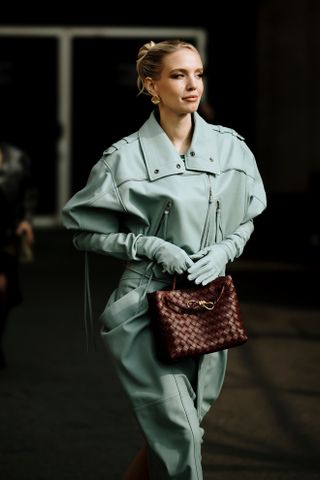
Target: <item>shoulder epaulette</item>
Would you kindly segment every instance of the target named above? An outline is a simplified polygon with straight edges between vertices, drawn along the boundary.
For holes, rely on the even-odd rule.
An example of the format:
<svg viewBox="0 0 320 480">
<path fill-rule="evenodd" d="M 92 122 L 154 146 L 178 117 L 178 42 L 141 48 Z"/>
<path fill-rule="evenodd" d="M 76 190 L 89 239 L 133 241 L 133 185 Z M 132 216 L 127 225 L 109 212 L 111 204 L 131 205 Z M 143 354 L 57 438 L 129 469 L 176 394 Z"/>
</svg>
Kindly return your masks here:
<svg viewBox="0 0 320 480">
<path fill-rule="evenodd" d="M 123 146 L 128 144 L 132 142 L 136 139 L 138 138 L 137 132 L 128 136 L 124 137 L 118 141 L 114 143 L 102 153 L 105 155 L 107 155 L 112 153 L 119 149 Z"/>
<path fill-rule="evenodd" d="M 103 155 L 107 155 L 111 154 L 117 150 L 115 146 L 113 145 L 107 148 L 107 149 L 103 151 Z"/>
<path fill-rule="evenodd" d="M 222 134 L 230 134 L 238 138 L 243 141 L 245 140 L 244 137 L 234 130 L 230 128 L 221 126 L 222 125 L 212 125 L 212 128 L 216 131 Z"/>
</svg>

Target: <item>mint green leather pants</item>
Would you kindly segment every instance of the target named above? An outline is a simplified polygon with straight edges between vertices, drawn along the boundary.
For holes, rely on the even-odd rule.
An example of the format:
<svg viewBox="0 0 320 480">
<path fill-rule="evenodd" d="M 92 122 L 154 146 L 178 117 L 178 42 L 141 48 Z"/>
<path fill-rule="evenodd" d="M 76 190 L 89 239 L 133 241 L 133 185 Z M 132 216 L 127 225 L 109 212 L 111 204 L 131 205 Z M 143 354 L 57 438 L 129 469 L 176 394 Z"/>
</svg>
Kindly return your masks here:
<svg viewBox="0 0 320 480">
<path fill-rule="evenodd" d="M 101 316 L 102 328 L 102 338 L 113 359 L 118 376 L 129 398 L 136 418 L 145 438 L 148 448 L 150 479 L 155 480 L 173 479 L 178 480 L 203 480 L 203 473 L 201 459 L 201 449 L 203 430 L 200 425 L 203 418 L 220 392 L 225 374 L 227 355 L 226 351 L 209 354 L 196 359 L 185 359 L 171 364 L 161 362 L 157 357 L 150 323 L 146 293 L 163 288 L 168 284 L 168 280 L 153 278 L 152 280 L 138 272 L 126 269 L 117 288 L 112 294 Z"/>
</svg>

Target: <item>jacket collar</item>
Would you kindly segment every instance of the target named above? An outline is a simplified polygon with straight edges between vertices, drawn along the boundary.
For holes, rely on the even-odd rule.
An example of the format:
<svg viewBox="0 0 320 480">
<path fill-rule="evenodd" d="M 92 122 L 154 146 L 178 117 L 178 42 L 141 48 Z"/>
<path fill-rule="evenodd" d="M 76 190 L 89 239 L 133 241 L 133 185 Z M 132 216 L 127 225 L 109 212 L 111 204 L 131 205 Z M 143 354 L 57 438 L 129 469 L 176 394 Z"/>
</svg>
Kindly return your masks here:
<svg viewBox="0 0 320 480">
<path fill-rule="evenodd" d="M 170 175 L 183 173 L 187 170 L 206 172 L 214 174 L 220 173 L 220 167 L 218 159 L 216 142 L 214 133 L 210 126 L 198 113 L 194 113 L 193 116 L 195 126 L 191 145 L 185 156 L 185 162 L 183 162 L 179 154 L 174 147 L 172 143 L 156 119 L 155 112 L 152 112 L 148 120 L 143 124 L 138 133 L 141 146 L 149 177 L 151 181 Z"/>
</svg>

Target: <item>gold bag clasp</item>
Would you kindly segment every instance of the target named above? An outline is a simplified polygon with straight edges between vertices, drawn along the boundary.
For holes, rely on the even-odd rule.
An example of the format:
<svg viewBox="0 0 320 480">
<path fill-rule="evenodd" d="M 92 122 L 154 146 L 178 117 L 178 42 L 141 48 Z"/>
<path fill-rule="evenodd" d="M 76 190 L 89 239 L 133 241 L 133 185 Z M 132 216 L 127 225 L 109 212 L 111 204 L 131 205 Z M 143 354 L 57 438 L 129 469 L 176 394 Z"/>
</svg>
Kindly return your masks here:
<svg viewBox="0 0 320 480">
<path fill-rule="evenodd" d="M 200 300 L 191 300 L 187 302 L 187 307 L 190 308 L 195 308 L 211 310 L 214 308 L 215 304 L 215 302 Z"/>
</svg>

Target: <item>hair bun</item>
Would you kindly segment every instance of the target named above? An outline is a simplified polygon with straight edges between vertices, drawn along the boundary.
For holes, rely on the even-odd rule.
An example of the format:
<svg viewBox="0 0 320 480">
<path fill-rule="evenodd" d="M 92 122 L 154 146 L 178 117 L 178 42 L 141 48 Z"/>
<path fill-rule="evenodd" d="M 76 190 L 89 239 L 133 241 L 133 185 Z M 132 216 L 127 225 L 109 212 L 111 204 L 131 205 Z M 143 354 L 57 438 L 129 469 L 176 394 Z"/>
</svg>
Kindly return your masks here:
<svg viewBox="0 0 320 480">
<path fill-rule="evenodd" d="M 145 44 L 144 43 L 144 47 L 148 50 L 150 50 L 155 46 L 155 42 L 153 41 L 151 41 Z"/>
<path fill-rule="evenodd" d="M 146 56 L 151 49 L 155 46 L 155 42 L 154 41 L 150 41 L 150 42 L 145 43 L 140 49 L 138 53 L 138 60 L 140 60 Z"/>
</svg>

